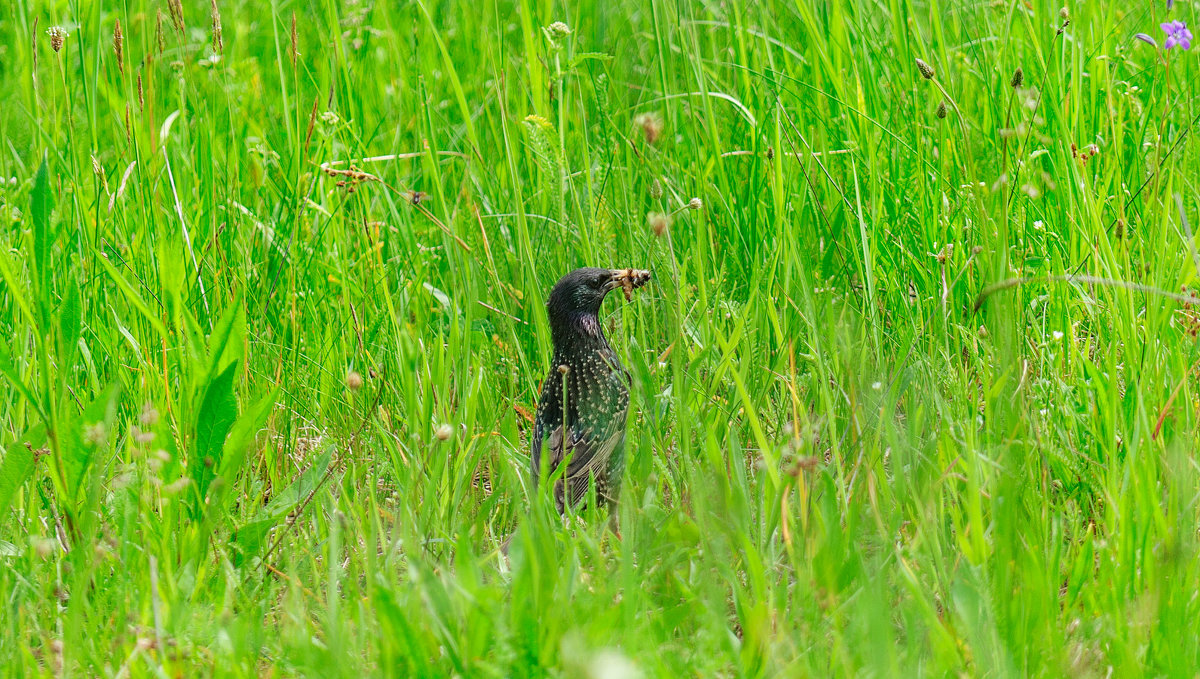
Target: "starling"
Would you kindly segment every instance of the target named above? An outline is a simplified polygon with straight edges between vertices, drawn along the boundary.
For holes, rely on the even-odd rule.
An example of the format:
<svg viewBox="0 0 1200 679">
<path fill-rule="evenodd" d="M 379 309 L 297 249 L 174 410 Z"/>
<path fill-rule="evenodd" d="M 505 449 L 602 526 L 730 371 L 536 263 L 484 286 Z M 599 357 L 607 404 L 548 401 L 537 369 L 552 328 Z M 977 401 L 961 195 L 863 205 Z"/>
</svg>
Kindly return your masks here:
<svg viewBox="0 0 1200 679">
<path fill-rule="evenodd" d="M 549 293 L 547 308 L 554 348 L 553 361 L 539 398 L 532 443 L 532 472 L 535 486 L 542 471 L 542 454 L 547 452 L 544 474 L 553 475 L 563 461 L 567 461 L 566 471 L 553 488 L 557 509 L 562 514 L 567 507 L 578 508 L 593 484 L 599 501 L 610 506 L 616 501 L 623 468 L 623 449 L 630 379 L 604 335 L 597 315 L 605 297 L 611 290 L 622 289 L 628 301 L 632 290 L 645 284 L 651 277 L 649 270 L 581 268 L 564 275 Z"/>
</svg>

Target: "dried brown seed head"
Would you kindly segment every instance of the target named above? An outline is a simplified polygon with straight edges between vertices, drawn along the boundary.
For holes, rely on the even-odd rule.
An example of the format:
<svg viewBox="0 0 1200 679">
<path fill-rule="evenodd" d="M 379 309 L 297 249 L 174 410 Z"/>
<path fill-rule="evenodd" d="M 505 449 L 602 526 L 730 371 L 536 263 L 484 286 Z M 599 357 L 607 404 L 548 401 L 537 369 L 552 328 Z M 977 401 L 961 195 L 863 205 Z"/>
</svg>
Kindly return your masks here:
<svg viewBox="0 0 1200 679">
<path fill-rule="evenodd" d="M 655 112 L 649 112 L 640 114 L 634 118 L 634 124 L 641 128 L 644 137 L 647 144 L 654 145 L 661 136 L 663 129 L 663 122 L 661 116 Z"/>
<path fill-rule="evenodd" d="M 668 231 L 670 224 L 670 220 L 668 216 L 659 212 L 652 212 L 647 215 L 647 223 L 657 237 L 663 237 Z"/>
</svg>

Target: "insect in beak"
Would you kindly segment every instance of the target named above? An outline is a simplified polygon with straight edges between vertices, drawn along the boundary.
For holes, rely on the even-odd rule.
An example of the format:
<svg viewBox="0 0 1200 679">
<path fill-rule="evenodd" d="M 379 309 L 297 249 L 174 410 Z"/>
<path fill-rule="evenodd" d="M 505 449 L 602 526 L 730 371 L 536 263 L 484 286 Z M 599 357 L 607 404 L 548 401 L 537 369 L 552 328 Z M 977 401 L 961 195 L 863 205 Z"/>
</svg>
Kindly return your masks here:
<svg viewBox="0 0 1200 679">
<path fill-rule="evenodd" d="M 630 302 L 632 291 L 645 285 L 651 278 L 651 272 L 647 270 L 627 269 L 611 269 L 612 279 L 605 287 L 606 292 L 619 288 L 623 289 L 626 300 Z"/>
</svg>

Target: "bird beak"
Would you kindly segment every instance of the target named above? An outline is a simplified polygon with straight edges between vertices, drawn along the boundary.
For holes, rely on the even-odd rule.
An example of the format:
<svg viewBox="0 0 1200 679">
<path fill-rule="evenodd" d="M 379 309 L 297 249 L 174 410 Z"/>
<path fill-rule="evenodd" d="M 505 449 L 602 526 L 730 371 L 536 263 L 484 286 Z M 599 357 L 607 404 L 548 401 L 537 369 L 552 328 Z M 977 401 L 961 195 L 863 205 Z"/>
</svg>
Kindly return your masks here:
<svg viewBox="0 0 1200 679">
<path fill-rule="evenodd" d="M 623 289 L 627 301 L 631 300 L 631 294 L 633 290 L 643 286 L 651 279 L 651 272 L 647 270 L 625 269 L 611 269 L 612 278 L 605 288 L 606 292 L 614 290 L 619 288 Z"/>
</svg>

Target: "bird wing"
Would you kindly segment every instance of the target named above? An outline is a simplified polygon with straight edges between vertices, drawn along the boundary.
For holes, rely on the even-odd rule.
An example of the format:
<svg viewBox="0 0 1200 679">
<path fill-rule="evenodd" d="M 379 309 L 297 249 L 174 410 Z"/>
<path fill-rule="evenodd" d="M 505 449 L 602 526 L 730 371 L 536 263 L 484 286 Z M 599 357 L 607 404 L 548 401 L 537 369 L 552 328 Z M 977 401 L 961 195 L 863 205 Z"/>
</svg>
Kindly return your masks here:
<svg viewBox="0 0 1200 679">
<path fill-rule="evenodd" d="M 564 453 L 563 446 L 563 425 L 555 427 L 545 442 L 551 453 L 551 470 L 556 470 L 566 457 L 570 456 L 570 461 L 566 463 L 565 486 L 570 488 L 568 503 L 575 506 L 588 491 L 588 483 L 594 479 L 604 480 L 613 455 L 625 438 L 625 418 L 623 410 L 619 417 L 600 431 L 570 426 L 571 437 Z M 604 493 L 602 486 L 599 492 Z"/>
<path fill-rule="evenodd" d="M 624 389 L 584 390 L 576 396 L 582 400 L 576 404 L 567 427 L 565 443 L 561 394 L 563 381 L 552 373 L 543 386 L 532 444 L 532 469 L 535 486 L 539 481 L 541 455 L 548 454 L 546 470 L 552 475 L 569 455 L 570 460 L 563 476 L 564 483 L 557 483 L 554 490 L 561 509 L 564 499 L 574 506 L 587 491 L 591 477 L 597 479 L 597 491 L 608 492 L 603 484 L 612 470 L 613 454 L 619 454 L 623 441 L 628 407 L 628 395 Z M 610 351 L 600 355 L 608 369 L 619 373 L 624 380 L 630 378 Z M 569 488 L 569 498 L 564 498 L 563 487 Z M 580 371 L 596 370 L 591 366 L 583 366 Z M 596 374 L 590 373 L 590 378 L 595 380 Z"/>
<path fill-rule="evenodd" d="M 576 426 L 569 427 L 570 437 L 564 454 L 562 425 L 555 426 L 546 438 L 545 445 L 550 454 L 548 469 L 552 474 L 569 454 L 570 458 L 564 477 L 570 492 L 568 502 L 573 505 L 578 503 L 587 491 L 590 479 L 604 479 L 611 461 L 624 439 L 625 409 L 622 409 L 607 425 L 598 430 L 591 428 L 586 429 Z"/>
</svg>

